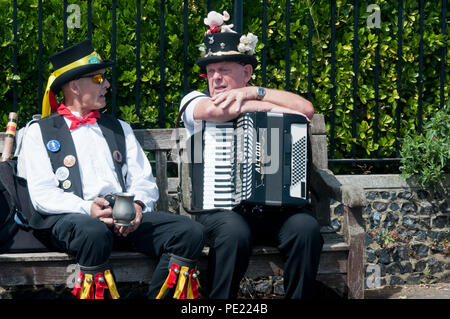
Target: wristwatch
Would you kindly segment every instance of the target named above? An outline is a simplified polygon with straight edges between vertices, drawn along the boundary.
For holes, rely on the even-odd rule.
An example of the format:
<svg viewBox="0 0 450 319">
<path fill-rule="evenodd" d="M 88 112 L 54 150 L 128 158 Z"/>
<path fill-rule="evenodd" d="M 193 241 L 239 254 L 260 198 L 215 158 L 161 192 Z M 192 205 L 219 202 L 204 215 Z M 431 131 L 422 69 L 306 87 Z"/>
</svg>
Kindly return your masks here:
<svg viewBox="0 0 450 319">
<path fill-rule="evenodd" d="M 266 93 L 265 89 L 262 87 L 257 87 L 257 100 L 262 100 L 264 97 Z"/>
</svg>

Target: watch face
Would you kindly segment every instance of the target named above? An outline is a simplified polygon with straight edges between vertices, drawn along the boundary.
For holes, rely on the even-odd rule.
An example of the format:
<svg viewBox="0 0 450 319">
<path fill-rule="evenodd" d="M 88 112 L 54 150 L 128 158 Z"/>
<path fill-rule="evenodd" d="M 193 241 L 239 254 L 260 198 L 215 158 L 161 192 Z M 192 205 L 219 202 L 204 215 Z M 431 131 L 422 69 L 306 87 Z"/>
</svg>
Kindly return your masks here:
<svg viewBox="0 0 450 319">
<path fill-rule="evenodd" d="M 258 87 L 257 89 L 257 93 L 258 99 L 262 99 L 265 95 L 265 89 L 261 87 Z"/>
</svg>

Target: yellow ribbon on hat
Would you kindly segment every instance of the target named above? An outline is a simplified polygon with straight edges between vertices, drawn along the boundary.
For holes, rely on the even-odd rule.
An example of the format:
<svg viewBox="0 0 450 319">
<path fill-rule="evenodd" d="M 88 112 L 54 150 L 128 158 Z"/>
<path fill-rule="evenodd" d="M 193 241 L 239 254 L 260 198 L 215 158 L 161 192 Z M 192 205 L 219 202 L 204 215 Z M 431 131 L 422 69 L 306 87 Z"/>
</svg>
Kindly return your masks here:
<svg viewBox="0 0 450 319">
<path fill-rule="evenodd" d="M 47 85 L 43 99 L 42 106 L 42 118 L 43 118 L 51 114 L 51 108 L 49 98 L 50 88 L 53 83 L 57 77 L 66 72 L 76 67 L 90 64 L 88 60 L 92 57 L 96 57 L 101 61 L 100 57 L 95 51 L 90 54 L 65 66 L 58 69 L 53 72 L 50 76 L 48 80 Z"/>
</svg>

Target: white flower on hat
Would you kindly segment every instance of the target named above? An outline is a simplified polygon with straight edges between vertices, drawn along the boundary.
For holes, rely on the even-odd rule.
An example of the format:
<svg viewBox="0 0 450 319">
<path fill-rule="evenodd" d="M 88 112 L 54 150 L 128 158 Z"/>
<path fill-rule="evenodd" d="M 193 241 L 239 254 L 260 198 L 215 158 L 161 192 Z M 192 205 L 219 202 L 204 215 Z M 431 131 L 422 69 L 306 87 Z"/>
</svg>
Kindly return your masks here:
<svg viewBox="0 0 450 319">
<path fill-rule="evenodd" d="M 245 54 L 253 55 L 255 52 L 256 45 L 258 41 L 258 37 L 253 34 L 249 32 L 247 35 L 242 35 L 240 39 L 240 44 L 239 42 L 238 48 L 239 52 L 241 52 Z"/>
<path fill-rule="evenodd" d="M 206 51 L 206 47 L 204 43 L 200 43 L 202 44 L 197 45 L 198 49 L 201 53 L 204 53 Z"/>
</svg>

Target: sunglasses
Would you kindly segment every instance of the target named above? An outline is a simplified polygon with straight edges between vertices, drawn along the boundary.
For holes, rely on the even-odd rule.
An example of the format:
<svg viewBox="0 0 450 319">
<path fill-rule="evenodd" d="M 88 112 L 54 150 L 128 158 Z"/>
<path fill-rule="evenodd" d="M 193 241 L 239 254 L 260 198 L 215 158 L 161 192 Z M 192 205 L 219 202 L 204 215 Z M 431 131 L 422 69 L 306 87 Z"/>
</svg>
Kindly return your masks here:
<svg viewBox="0 0 450 319">
<path fill-rule="evenodd" d="M 92 82 L 96 84 L 102 84 L 106 79 L 106 75 L 104 74 L 99 73 L 99 74 L 83 76 L 78 77 L 78 79 L 81 78 L 91 78 Z"/>
</svg>

